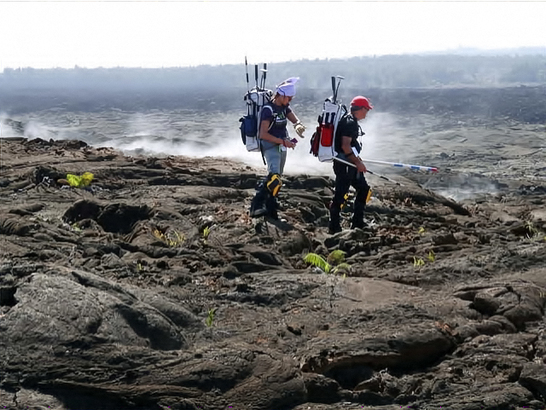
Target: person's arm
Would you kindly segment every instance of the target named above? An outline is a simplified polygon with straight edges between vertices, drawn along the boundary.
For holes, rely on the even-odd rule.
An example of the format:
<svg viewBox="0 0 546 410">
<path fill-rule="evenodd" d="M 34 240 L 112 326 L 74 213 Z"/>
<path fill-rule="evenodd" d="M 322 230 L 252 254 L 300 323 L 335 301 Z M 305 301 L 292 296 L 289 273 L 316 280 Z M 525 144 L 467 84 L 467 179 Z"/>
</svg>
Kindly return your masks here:
<svg viewBox="0 0 546 410">
<path fill-rule="evenodd" d="M 297 117 L 292 110 L 286 115 L 287 119 L 293 123 L 297 134 L 302 138 L 304 138 L 303 134 L 306 128 Z"/>
<path fill-rule="evenodd" d="M 284 145 L 288 148 L 294 148 L 295 144 L 289 140 L 285 139 L 278 138 L 272 135 L 268 131 L 272 120 L 262 120 L 260 123 L 259 138 L 265 141 L 280 145 Z"/>
<path fill-rule="evenodd" d="M 291 111 L 286 115 L 286 118 L 292 122 L 294 124 L 299 123 L 297 122 L 301 122 L 300 121 L 294 113 L 295 112 Z"/>
<path fill-rule="evenodd" d="M 356 167 L 358 172 L 366 173 L 367 169 L 359 157 L 355 155 L 352 149 L 351 145 L 351 141 L 352 141 L 351 137 L 346 136 L 342 136 L 341 148 L 347 159 L 353 163 Z"/>
</svg>

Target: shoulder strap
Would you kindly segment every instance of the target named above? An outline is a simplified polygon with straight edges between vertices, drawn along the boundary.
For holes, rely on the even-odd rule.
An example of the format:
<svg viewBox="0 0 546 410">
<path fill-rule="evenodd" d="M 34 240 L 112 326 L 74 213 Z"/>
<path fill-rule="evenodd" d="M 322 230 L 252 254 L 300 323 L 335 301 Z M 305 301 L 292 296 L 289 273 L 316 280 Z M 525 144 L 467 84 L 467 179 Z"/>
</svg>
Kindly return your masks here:
<svg viewBox="0 0 546 410">
<path fill-rule="evenodd" d="M 268 128 L 268 132 L 273 127 L 275 120 L 278 114 L 274 111 L 273 107 L 272 107 L 270 102 L 267 103 L 262 106 L 262 110 L 265 108 L 269 108 L 271 111 L 273 118 Z M 261 115 L 260 116 L 261 118 Z"/>
<path fill-rule="evenodd" d="M 273 107 L 272 107 L 270 102 L 265 103 L 262 107 L 262 109 L 267 108 L 269 108 L 271 111 L 273 115 L 274 113 Z"/>
</svg>

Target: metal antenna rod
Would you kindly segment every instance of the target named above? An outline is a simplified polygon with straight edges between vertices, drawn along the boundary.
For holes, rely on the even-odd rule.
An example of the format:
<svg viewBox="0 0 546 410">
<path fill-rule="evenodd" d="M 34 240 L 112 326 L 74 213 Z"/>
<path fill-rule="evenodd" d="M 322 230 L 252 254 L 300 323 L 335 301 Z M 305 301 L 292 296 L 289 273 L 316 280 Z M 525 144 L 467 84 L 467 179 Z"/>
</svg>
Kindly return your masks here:
<svg viewBox="0 0 546 410">
<path fill-rule="evenodd" d="M 246 77 L 247 87 L 247 91 L 248 93 L 250 89 L 249 86 L 249 80 L 248 67 L 247 58 L 245 55 L 245 61 Z"/>
</svg>

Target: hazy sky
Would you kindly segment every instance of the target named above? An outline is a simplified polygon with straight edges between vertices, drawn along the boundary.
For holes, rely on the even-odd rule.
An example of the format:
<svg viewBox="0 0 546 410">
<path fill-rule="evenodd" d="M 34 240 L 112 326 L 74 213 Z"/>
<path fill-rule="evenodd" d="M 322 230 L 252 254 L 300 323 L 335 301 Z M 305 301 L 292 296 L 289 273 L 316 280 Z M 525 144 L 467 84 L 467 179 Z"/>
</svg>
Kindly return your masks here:
<svg viewBox="0 0 546 410">
<path fill-rule="evenodd" d="M 186 1 L 75 1 L 5 2 L 0 0 L 0 71 L 6 67 L 107 67 L 120 66 L 143 67 L 164 67 L 206 64 L 230 64 L 243 63 L 246 54 L 250 63 L 288 61 L 304 58 L 319 59 L 369 55 L 393 54 L 448 50 L 463 47 L 490 49 L 530 46 L 546 46 L 546 2 L 538 1 L 457 1 L 378 1 L 374 2 L 324 1 L 289 2 L 243 1 L 190 2 Z"/>
</svg>

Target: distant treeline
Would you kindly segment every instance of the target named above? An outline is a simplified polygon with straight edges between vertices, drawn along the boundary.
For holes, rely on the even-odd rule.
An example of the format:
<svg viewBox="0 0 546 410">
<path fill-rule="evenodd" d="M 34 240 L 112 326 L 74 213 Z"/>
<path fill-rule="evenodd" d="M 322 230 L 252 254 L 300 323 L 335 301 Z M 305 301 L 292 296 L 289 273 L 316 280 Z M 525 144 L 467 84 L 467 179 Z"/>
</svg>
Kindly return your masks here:
<svg viewBox="0 0 546 410">
<path fill-rule="evenodd" d="M 268 64 L 267 85 L 271 88 L 277 83 L 290 76 L 300 76 L 300 89 L 317 90 L 329 88 L 331 75 L 345 76 L 343 87 L 354 89 L 393 88 L 423 88 L 452 86 L 489 87 L 522 84 L 546 84 L 546 54 L 525 55 L 397 55 L 373 57 L 359 57 L 347 59 L 307 60 Z M 6 68 L 0 75 L 0 92 L 27 89 L 97 89 L 114 90 L 127 89 L 158 90 L 163 89 L 224 90 L 235 89 L 244 91 L 247 87 L 244 64 L 214 66 L 206 65 L 191 67 L 146 69 L 142 68 L 104 68 L 40 69 L 26 68 L 14 69 Z M 254 65 L 248 65 L 250 86 L 254 85 Z"/>
<path fill-rule="evenodd" d="M 267 83 L 268 88 L 291 76 L 299 76 L 298 93 L 294 104 L 306 107 L 318 107 L 331 92 L 331 77 L 337 75 L 344 76 L 339 95 L 343 102 L 349 101 L 354 95 L 363 94 L 371 98 L 378 110 L 409 113 L 426 113 L 438 115 L 455 113 L 494 116 L 500 115 L 528 122 L 546 121 L 546 53 L 541 54 L 483 55 L 401 55 L 322 60 L 302 60 L 282 63 L 268 64 Z M 247 89 L 245 64 L 230 65 L 148 69 L 142 68 L 103 68 L 89 69 L 77 67 L 70 69 L 5 69 L 0 76 L 0 114 L 13 115 L 51 109 L 88 112 L 115 109 L 137 111 L 157 109 L 172 110 L 199 110 L 205 113 L 234 110 L 244 112 L 245 106 L 242 98 Z M 248 65 L 250 88 L 255 84 L 254 65 Z"/>
</svg>

